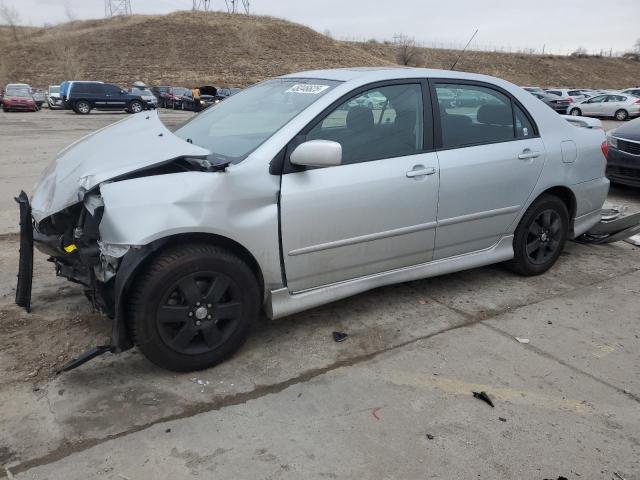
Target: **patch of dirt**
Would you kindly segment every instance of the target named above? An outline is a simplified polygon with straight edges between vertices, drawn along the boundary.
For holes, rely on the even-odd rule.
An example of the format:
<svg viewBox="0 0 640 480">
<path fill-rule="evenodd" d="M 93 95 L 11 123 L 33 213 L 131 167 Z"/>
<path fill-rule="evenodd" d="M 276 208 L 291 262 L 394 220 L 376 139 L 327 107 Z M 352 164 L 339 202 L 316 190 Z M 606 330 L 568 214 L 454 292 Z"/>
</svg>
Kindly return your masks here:
<svg viewBox="0 0 640 480">
<path fill-rule="evenodd" d="M 18 243 L 16 236 L 0 237 L 0 385 L 18 381 L 39 383 L 53 376 L 61 366 L 90 347 L 110 342 L 111 320 L 94 311 L 83 293 L 81 286 L 70 283 L 64 279 L 55 277 L 53 265 L 41 254 L 36 251 L 32 300 L 32 312 L 28 313 L 14 304 Z"/>
</svg>

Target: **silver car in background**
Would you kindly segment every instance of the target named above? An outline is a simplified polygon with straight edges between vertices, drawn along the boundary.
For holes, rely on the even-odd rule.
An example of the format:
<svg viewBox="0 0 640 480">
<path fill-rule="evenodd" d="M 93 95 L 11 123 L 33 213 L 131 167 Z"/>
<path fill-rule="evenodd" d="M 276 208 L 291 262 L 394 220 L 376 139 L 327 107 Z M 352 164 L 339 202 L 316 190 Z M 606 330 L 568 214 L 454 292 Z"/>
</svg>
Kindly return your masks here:
<svg viewBox="0 0 640 480">
<path fill-rule="evenodd" d="M 153 94 L 151 90 L 147 88 L 140 88 L 134 87 L 130 89 L 130 93 L 135 95 L 139 95 L 146 104 L 150 108 L 154 109 L 158 107 L 158 101 L 157 97 Z"/>
<path fill-rule="evenodd" d="M 283 317 L 378 287 L 506 261 L 519 275 L 541 275 L 556 262 L 566 242 L 597 225 L 610 183 L 604 175 L 606 144 L 603 129 L 576 128 L 522 88 L 498 78 L 454 71 L 396 68 L 357 68 L 300 72 L 268 80 L 243 91 L 197 115 L 171 133 L 153 112 L 140 113 L 92 134 L 62 151 L 45 171 L 30 200 L 21 193 L 21 264 L 16 299 L 19 305 L 30 307 L 29 241 L 52 258 L 57 274 L 84 285 L 93 304 L 114 319 L 111 346 L 101 348 L 117 352 L 137 345 L 148 359 L 165 368 L 182 371 L 201 369 L 216 364 L 240 347 L 261 310 L 269 318 Z M 451 101 L 451 94 L 470 101 Z"/>
<path fill-rule="evenodd" d="M 633 95 L 617 94 L 608 94 L 606 95 L 601 95 L 590 98 L 584 101 L 570 106 L 568 112 L 571 115 L 615 118 L 616 120 L 623 121 L 635 117 L 640 116 L 640 98 Z"/>
</svg>

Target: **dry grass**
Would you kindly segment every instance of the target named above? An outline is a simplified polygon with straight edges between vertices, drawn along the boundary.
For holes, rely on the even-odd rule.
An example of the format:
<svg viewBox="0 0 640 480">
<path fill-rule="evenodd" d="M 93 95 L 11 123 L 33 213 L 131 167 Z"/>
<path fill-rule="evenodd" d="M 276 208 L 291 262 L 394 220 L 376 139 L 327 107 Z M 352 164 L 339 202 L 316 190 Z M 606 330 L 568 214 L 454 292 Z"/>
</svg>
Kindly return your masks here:
<svg viewBox="0 0 640 480">
<path fill-rule="evenodd" d="M 233 15 L 217 12 L 201 13 L 180 12 L 169 15 L 120 17 L 106 20 L 75 21 L 48 28 L 22 27 L 20 44 L 11 43 L 11 33 L 7 27 L 0 27 L 0 48 L 2 52 L 2 76 L 8 80 L 27 82 L 40 87 L 56 83 L 71 77 L 115 82 L 126 86 L 135 80 L 142 80 L 150 84 L 178 84 L 188 86 L 207 84 L 235 86 L 245 86 L 271 76 L 308 69 L 353 66 L 391 65 L 396 63 L 397 52 L 393 45 L 375 42 L 353 43 L 337 41 L 301 25 L 272 17 Z M 608 88 L 623 87 L 637 84 L 640 77 L 640 62 L 620 59 L 598 58 L 577 58 L 481 52 L 467 52 L 456 69 L 484 73 L 505 78 L 519 84 L 562 85 Z M 420 63 L 432 68 L 449 68 L 459 51 L 420 49 Z"/>
<path fill-rule="evenodd" d="M 578 58 L 566 56 L 467 51 L 456 66 L 456 70 L 480 73 L 500 77 L 520 85 L 583 87 L 588 88 L 623 88 L 637 85 L 640 81 L 640 62 L 619 58 L 597 57 Z M 457 50 L 433 49 L 421 48 L 421 56 L 425 67 L 439 69 L 449 69 L 461 52 Z M 392 61 L 397 57 L 396 47 L 390 43 L 368 42 L 351 44 L 376 57 Z"/>
</svg>

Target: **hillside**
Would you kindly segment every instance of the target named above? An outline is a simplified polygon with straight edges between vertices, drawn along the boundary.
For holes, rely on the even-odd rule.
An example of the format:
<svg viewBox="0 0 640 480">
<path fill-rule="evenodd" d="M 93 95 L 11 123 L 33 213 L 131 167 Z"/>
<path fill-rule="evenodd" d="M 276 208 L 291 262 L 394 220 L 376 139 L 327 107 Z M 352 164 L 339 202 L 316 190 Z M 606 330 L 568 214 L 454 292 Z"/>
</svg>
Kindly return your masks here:
<svg viewBox="0 0 640 480">
<path fill-rule="evenodd" d="M 67 78 L 99 79 L 128 85 L 134 80 L 142 80 L 150 84 L 218 85 L 245 86 L 271 76 L 312 68 L 388 64 L 386 60 L 378 59 L 361 49 L 343 42 L 335 41 L 304 26 L 272 17 L 234 15 L 218 12 L 180 12 L 163 16 L 143 16 L 139 15 L 100 20 L 78 21 L 53 27 L 27 31 L 19 45 L 1 49 L 5 78 L 41 86 L 59 82 Z M 7 32 L 1 32 L 0 41 L 9 39 Z"/>
<path fill-rule="evenodd" d="M 553 55 L 537 55 L 513 53 L 466 51 L 456 66 L 457 70 L 479 73 L 501 77 L 519 85 L 564 86 L 591 88 L 625 88 L 640 84 L 640 62 L 620 58 L 598 57 L 581 58 Z M 431 49 L 419 48 L 420 63 L 430 68 L 449 69 L 460 54 L 460 50 Z M 396 60 L 396 49 L 392 44 L 371 41 L 363 43 L 351 43 L 375 57 L 391 62 Z"/>
<path fill-rule="evenodd" d="M 396 63 L 394 45 L 377 42 L 355 43 L 334 40 L 302 25 L 271 17 L 235 15 L 218 12 L 179 12 L 161 16 L 135 16 L 73 22 L 46 28 L 20 27 L 20 41 L 16 43 L 7 27 L 0 27 L 0 84 L 10 81 L 20 81 L 43 87 L 70 78 L 96 79 L 128 85 L 135 80 L 142 80 L 150 84 L 245 86 L 267 77 L 306 69 L 349 66 L 389 65 Z M 466 52 L 457 69 L 485 73 L 505 78 L 519 84 L 580 86 L 606 88 L 624 87 L 640 84 L 640 62 L 611 58 L 578 58 L 485 52 Z M 460 52 L 452 50 L 421 49 L 422 64 L 434 68 L 449 68 Z"/>
</svg>

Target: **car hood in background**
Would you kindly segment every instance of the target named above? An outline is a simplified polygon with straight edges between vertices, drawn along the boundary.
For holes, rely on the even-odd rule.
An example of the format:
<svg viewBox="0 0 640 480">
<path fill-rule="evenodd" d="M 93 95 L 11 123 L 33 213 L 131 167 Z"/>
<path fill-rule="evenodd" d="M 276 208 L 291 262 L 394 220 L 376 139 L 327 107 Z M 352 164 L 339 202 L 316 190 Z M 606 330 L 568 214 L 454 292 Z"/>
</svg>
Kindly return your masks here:
<svg viewBox="0 0 640 480">
<path fill-rule="evenodd" d="M 623 125 L 615 129 L 612 133 L 615 137 L 637 141 L 640 141 L 640 118 L 638 118 L 633 120 L 629 121 Z"/>
<path fill-rule="evenodd" d="M 210 154 L 210 151 L 187 142 L 173 134 L 160 120 L 157 112 L 143 112 L 101 129 L 79 140 L 60 152 L 45 170 L 34 190 L 31 202 L 33 217 L 37 222 L 80 201 L 78 194 L 81 190 L 88 191 L 103 182 L 133 172 L 182 157 L 194 157 L 203 158 Z"/>
</svg>

